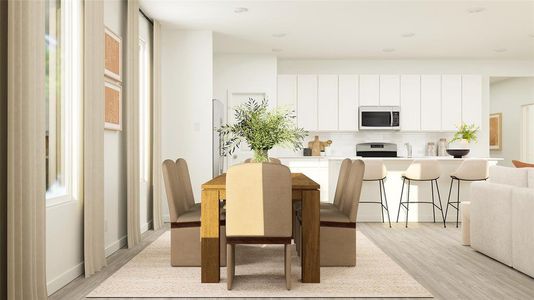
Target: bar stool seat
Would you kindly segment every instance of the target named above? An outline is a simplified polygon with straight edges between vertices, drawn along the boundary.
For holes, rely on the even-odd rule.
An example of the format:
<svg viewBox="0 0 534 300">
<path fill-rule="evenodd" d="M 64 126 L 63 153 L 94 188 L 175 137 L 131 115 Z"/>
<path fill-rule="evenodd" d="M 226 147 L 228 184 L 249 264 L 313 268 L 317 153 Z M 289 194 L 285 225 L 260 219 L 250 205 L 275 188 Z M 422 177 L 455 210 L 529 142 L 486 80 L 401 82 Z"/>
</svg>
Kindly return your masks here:
<svg viewBox="0 0 534 300">
<path fill-rule="evenodd" d="M 442 206 L 438 182 L 440 175 L 440 168 L 437 160 L 430 159 L 426 160 L 414 160 L 407 170 L 402 175 L 403 183 L 402 187 L 396 223 L 397 222 L 398 224 L 400 212 L 402 206 L 406 207 L 406 214 L 405 227 L 408 228 L 409 204 L 413 203 L 424 204 L 432 204 L 433 208 L 433 221 L 436 222 L 435 213 L 436 208 L 441 211 L 444 227 L 446 227 Z M 430 181 L 431 185 L 431 191 L 432 201 L 410 201 L 410 189 L 412 181 Z M 408 182 L 407 195 L 407 200 L 403 201 L 404 188 L 406 181 Z M 434 183 L 437 191 L 439 207 L 435 202 L 434 190 Z"/>
<path fill-rule="evenodd" d="M 377 181 L 379 186 L 380 198 L 380 202 L 374 201 L 360 201 L 360 204 L 364 203 L 372 204 L 380 204 L 381 208 L 382 221 L 384 224 L 384 210 L 386 211 L 388 219 L 389 226 L 391 229 L 391 224 L 384 182 L 387 176 L 387 170 L 382 159 L 368 159 L 364 161 L 365 167 L 365 171 L 363 181 Z"/>
<path fill-rule="evenodd" d="M 484 159 L 465 159 L 455 172 L 450 175 L 451 179 L 450 187 L 449 192 L 448 199 L 446 207 L 445 218 L 446 219 L 448 213 L 449 205 L 456 210 L 456 228 L 458 228 L 459 221 L 460 199 L 460 182 L 463 181 L 469 182 L 476 181 L 484 181 L 488 179 L 489 175 L 488 161 Z M 458 181 L 457 182 L 457 201 L 451 201 L 451 197 L 454 180 Z"/>
</svg>

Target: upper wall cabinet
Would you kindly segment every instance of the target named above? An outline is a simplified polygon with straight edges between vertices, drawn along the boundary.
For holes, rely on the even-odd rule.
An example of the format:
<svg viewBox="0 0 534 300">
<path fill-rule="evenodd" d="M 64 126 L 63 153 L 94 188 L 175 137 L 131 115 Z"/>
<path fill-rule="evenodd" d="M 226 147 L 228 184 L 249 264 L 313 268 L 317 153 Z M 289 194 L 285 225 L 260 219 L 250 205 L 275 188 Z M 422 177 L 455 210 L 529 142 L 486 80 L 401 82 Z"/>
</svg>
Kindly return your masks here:
<svg viewBox="0 0 534 300">
<path fill-rule="evenodd" d="M 297 120 L 298 126 L 310 131 L 317 131 L 318 127 L 318 113 L 317 109 L 318 105 L 318 90 L 317 75 L 298 75 L 297 80 Z"/>
<path fill-rule="evenodd" d="M 380 84 L 379 75 L 360 75 L 359 80 L 359 106 L 376 106 L 380 105 Z"/>
<path fill-rule="evenodd" d="M 339 130 L 348 131 L 358 131 L 358 98 L 359 84 L 357 75 L 339 75 L 339 123 Z"/>
<path fill-rule="evenodd" d="M 338 75 L 318 75 L 318 130 L 338 130 Z"/>
<path fill-rule="evenodd" d="M 481 127 L 482 121 L 482 113 L 481 109 L 482 105 L 482 80 L 481 76 L 477 75 L 462 75 L 462 122 L 469 124 L 474 124 Z"/>
<path fill-rule="evenodd" d="M 277 86 L 277 106 L 297 111 L 296 110 L 297 106 L 297 75 L 278 75 Z"/>
<path fill-rule="evenodd" d="M 401 119 L 400 117 L 401 125 L 401 130 L 406 131 L 419 131 L 421 128 L 421 76 L 417 75 L 402 75 L 400 81 L 400 93 Z"/>
<path fill-rule="evenodd" d="M 423 75 L 421 78 L 421 130 L 428 131 L 441 131 L 441 75 Z"/>
<path fill-rule="evenodd" d="M 457 126 L 461 123 L 462 107 L 462 82 L 461 75 L 442 75 L 441 94 L 441 130 L 446 131 L 455 131 Z"/>
<path fill-rule="evenodd" d="M 382 106 L 400 106 L 400 77 L 397 75 L 380 75 L 379 92 L 379 104 Z"/>
</svg>

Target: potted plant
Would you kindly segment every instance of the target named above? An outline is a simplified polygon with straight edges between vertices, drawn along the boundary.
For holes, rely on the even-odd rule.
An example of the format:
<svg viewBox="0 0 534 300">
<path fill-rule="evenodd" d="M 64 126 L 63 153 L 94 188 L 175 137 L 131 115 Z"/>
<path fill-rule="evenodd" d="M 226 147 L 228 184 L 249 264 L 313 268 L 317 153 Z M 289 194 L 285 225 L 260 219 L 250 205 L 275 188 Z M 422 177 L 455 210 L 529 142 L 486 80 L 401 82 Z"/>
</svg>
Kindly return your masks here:
<svg viewBox="0 0 534 300">
<path fill-rule="evenodd" d="M 447 151 L 450 155 L 452 155 L 456 158 L 460 158 L 468 154 L 470 150 L 469 143 L 477 141 L 477 135 L 480 128 L 474 124 L 467 124 L 463 123 L 457 127 L 457 131 L 454 135 L 452 140 L 449 143 Z"/>
<path fill-rule="evenodd" d="M 291 148 L 296 151 L 302 149 L 302 143 L 304 138 L 308 133 L 303 129 L 296 126 L 295 117 L 294 112 L 283 109 L 268 110 L 268 102 L 264 99 L 259 103 L 250 97 L 247 102 L 236 107 L 234 115 L 235 117 L 235 124 L 227 124 L 218 129 L 222 143 L 222 151 L 224 156 L 230 155 L 240 146 L 242 142 L 246 142 L 253 151 L 254 155 L 253 160 L 256 162 L 269 162 L 268 151 L 275 146 L 279 146 Z"/>
</svg>

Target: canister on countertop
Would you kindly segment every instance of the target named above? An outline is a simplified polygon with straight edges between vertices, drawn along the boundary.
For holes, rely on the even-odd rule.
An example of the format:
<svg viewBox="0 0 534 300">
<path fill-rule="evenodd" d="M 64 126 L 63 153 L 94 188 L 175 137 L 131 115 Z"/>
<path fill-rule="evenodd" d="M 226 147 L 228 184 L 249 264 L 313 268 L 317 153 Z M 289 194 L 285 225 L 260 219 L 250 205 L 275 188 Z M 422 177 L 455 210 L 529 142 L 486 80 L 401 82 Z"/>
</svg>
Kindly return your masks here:
<svg viewBox="0 0 534 300">
<path fill-rule="evenodd" d="M 438 156 L 446 156 L 448 155 L 446 151 L 447 149 L 447 139 L 445 138 L 440 138 L 438 144 Z"/>
<path fill-rule="evenodd" d="M 426 156 L 436 156 L 436 146 L 434 142 L 429 142 L 427 143 L 426 152 Z"/>
</svg>

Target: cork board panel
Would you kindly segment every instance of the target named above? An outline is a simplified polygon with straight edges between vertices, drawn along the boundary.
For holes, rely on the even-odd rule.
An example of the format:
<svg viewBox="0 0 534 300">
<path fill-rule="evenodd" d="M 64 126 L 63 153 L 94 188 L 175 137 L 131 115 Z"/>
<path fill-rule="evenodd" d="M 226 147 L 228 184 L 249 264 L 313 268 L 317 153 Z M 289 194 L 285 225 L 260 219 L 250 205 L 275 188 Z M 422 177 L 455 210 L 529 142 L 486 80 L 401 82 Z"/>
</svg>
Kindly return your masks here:
<svg viewBox="0 0 534 300">
<path fill-rule="evenodd" d="M 122 81 L 122 45 L 121 38 L 106 27 L 105 32 L 105 75 L 113 79 L 118 81 Z"/>
<path fill-rule="evenodd" d="M 502 146 L 502 113 L 496 113 L 494 114 L 490 114 L 490 134 L 489 138 L 490 146 L 490 150 L 501 150 Z"/>
<path fill-rule="evenodd" d="M 118 85 L 114 83 L 106 81 L 105 86 L 105 129 L 122 131 L 122 88 Z"/>
</svg>

